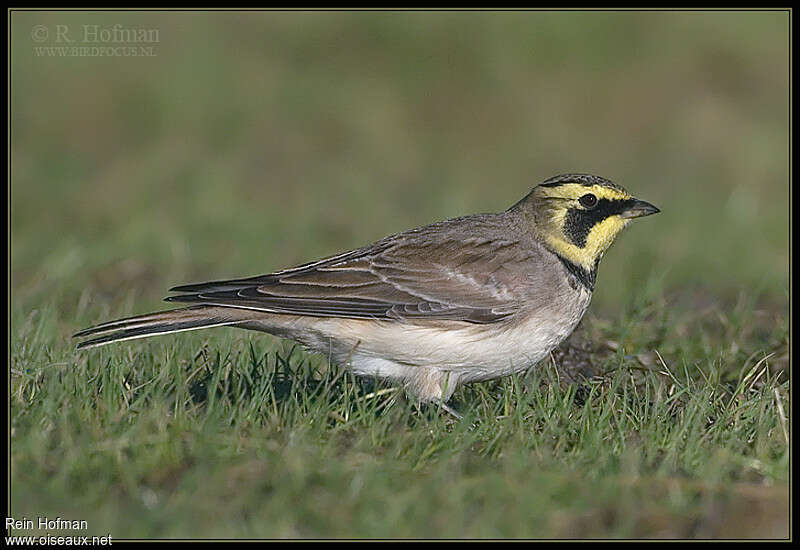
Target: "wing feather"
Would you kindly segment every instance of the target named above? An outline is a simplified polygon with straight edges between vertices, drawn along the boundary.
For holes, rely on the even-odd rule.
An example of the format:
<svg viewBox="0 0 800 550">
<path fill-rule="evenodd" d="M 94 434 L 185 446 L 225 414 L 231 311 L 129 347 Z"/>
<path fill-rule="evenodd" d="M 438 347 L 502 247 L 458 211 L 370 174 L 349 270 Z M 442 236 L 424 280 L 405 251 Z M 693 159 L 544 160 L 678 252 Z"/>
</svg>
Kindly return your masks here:
<svg viewBox="0 0 800 550">
<path fill-rule="evenodd" d="M 520 281 L 520 267 L 532 258 L 518 242 L 506 239 L 451 236 L 447 238 L 427 239 L 425 232 L 395 235 L 367 247 L 289 269 L 255 277 L 182 286 L 171 289 L 183 294 L 167 298 L 168 301 L 234 307 L 286 314 L 395 320 L 430 319 L 459 320 L 476 323 L 493 322 L 514 313 L 520 306 L 524 282 Z"/>
</svg>

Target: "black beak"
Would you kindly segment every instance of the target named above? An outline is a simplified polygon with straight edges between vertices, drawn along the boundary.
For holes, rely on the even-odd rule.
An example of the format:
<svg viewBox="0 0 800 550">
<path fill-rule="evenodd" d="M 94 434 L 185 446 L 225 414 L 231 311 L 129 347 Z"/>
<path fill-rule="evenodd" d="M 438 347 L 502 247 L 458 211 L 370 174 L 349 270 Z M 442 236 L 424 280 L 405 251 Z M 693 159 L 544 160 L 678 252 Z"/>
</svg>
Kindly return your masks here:
<svg viewBox="0 0 800 550">
<path fill-rule="evenodd" d="M 620 213 L 621 218 L 631 219 L 655 214 L 661 212 L 658 208 L 647 202 L 633 198 L 633 203 Z"/>
</svg>

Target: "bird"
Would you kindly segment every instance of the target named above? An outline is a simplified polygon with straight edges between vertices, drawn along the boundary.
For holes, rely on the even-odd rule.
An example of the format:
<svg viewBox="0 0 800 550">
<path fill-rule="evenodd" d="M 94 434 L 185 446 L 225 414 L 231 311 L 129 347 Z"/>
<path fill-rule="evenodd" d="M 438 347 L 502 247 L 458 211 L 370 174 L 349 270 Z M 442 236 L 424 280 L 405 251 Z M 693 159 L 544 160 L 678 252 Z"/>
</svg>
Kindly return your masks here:
<svg viewBox="0 0 800 550">
<path fill-rule="evenodd" d="M 81 350 L 115 342 L 211 327 L 230 326 L 264 332 L 295 341 L 360 376 L 384 379 L 400 385 L 418 402 L 445 405 L 459 386 L 529 371 L 572 333 L 590 305 L 600 259 L 618 235 L 633 219 L 659 213 L 658 207 L 634 197 L 611 180 L 590 174 L 570 173 L 547 178 L 505 211 L 462 216 L 394 234 L 363 247 L 263 275 L 172 287 L 166 301 L 183 305 L 179 308 L 106 322 L 75 333 Z"/>
</svg>

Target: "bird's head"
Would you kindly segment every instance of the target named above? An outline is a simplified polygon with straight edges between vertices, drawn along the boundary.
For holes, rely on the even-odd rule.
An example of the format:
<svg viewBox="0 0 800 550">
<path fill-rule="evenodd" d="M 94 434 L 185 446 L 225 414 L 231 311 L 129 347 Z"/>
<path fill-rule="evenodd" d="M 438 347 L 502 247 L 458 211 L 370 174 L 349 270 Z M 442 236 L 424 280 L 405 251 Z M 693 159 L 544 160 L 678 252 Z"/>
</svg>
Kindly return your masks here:
<svg viewBox="0 0 800 550">
<path fill-rule="evenodd" d="M 532 220 L 537 236 L 549 248 L 563 259 L 592 274 L 600 259 L 622 229 L 628 225 L 632 219 L 658 213 L 659 209 L 651 204 L 633 197 L 621 187 L 604 178 L 587 174 L 565 174 L 548 179 L 536 187 L 511 209 L 520 209 L 527 219 Z"/>
</svg>

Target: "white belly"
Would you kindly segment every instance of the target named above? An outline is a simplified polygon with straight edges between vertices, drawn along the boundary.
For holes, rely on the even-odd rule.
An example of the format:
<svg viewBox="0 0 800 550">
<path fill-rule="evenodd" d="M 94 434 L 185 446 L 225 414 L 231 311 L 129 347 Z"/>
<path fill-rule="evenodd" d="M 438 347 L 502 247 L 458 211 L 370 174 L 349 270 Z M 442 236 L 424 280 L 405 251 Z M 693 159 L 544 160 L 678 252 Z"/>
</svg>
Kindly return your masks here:
<svg viewBox="0 0 800 550">
<path fill-rule="evenodd" d="M 543 359 L 574 330 L 587 308 L 591 296 L 587 291 L 582 298 L 556 314 L 533 315 L 523 320 L 489 325 L 462 323 L 459 328 L 442 328 L 434 326 L 400 325 L 394 323 L 353 321 L 342 324 L 340 319 L 335 326 L 339 337 L 353 344 L 349 363 L 354 372 L 361 375 L 395 378 L 403 378 L 409 371 L 430 368 L 455 374 L 459 383 L 492 379 L 528 369 Z"/>
<path fill-rule="evenodd" d="M 543 359 L 574 330 L 589 305 L 591 293 L 580 288 L 576 295 L 556 296 L 535 310 L 519 317 L 489 324 L 454 322 L 427 324 L 412 324 L 406 322 L 271 315 L 263 320 L 241 323 L 243 327 L 269 332 L 300 341 L 309 348 L 330 357 L 333 361 L 351 369 L 357 375 L 391 379 L 403 382 L 409 390 L 423 400 L 447 400 L 457 386 L 463 383 L 492 379 L 527 370 Z"/>
</svg>

